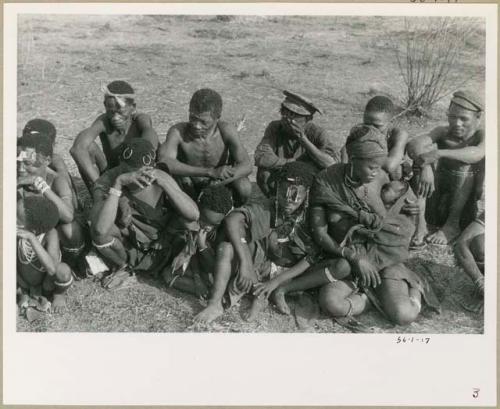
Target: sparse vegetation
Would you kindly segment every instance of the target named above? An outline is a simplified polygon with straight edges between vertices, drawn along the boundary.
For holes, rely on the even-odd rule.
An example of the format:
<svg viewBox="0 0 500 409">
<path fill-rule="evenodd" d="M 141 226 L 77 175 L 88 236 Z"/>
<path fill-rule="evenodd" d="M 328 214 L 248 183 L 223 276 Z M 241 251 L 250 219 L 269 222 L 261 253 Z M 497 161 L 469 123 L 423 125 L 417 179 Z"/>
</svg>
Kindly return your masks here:
<svg viewBox="0 0 500 409">
<path fill-rule="evenodd" d="M 404 18 L 405 29 L 400 36 L 393 37 L 392 45 L 401 76 L 405 84 L 406 92 L 403 102 L 406 112 L 411 115 L 421 116 L 426 115 L 434 104 L 468 82 L 471 76 L 461 70 L 459 60 L 465 56 L 466 46 L 475 32 L 478 21 L 447 17 L 431 17 L 427 18 Z"/>
</svg>

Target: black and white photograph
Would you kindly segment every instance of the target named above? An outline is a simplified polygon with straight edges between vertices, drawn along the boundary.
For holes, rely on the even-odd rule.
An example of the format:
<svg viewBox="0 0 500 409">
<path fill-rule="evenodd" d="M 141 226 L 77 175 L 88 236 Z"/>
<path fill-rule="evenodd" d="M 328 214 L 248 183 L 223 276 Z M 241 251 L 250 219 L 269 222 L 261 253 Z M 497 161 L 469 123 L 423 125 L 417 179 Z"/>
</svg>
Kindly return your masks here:
<svg viewBox="0 0 500 409">
<path fill-rule="evenodd" d="M 393 349 L 401 343 L 427 344 L 440 335 L 484 336 L 496 324 L 496 244 L 484 239 L 486 219 L 496 240 L 496 181 L 496 159 L 496 68 L 491 84 L 487 78 L 487 14 L 388 13 L 308 13 L 308 4 L 302 13 L 211 10 L 173 13 L 136 8 L 131 13 L 112 5 L 100 12 L 17 11 L 13 45 L 16 54 L 12 101 L 9 146 L 4 145 L 4 157 L 17 155 L 4 161 L 4 177 L 12 188 L 4 196 L 11 227 L 14 219 L 13 182 L 16 190 L 16 226 L 4 235 L 4 258 L 12 249 L 9 281 L 4 281 L 4 298 L 16 336 L 83 334 L 207 334 L 254 336 L 258 333 L 291 337 L 320 334 L 331 339 L 359 339 L 359 334 L 391 334 Z M 491 325 L 485 321 L 485 309 L 490 308 Z"/>
</svg>

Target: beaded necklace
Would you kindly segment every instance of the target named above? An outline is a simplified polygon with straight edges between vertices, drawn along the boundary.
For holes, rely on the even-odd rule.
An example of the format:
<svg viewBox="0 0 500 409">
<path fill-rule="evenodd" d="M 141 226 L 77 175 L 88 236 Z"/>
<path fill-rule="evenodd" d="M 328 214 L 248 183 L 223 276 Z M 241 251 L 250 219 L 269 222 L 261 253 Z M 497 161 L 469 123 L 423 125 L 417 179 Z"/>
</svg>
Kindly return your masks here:
<svg viewBox="0 0 500 409">
<path fill-rule="evenodd" d="M 30 241 L 24 238 L 19 239 L 18 252 L 18 257 L 21 264 L 27 265 L 29 264 L 36 269 L 40 271 L 44 271 L 43 266 L 36 266 L 33 262 L 37 260 L 37 256 Z M 45 235 L 44 233 L 43 233 L 36 237 L 39 242 L 43 242 L 42 241 Z"/>
</svg>

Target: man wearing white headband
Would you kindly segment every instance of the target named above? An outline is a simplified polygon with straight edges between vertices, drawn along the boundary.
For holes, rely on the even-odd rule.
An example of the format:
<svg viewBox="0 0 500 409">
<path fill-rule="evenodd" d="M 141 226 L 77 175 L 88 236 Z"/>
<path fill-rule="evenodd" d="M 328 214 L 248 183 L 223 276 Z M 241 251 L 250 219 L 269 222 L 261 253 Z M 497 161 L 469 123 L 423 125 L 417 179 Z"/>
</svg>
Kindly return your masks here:
<svg viewBox="0 0 500 409">
<path fill-rule="evenodd" d="M 100 87 L 104 94 L 104 104 L 106 112 L 98 117 L 90 127 L 79 133 L 75 140 L 70 152 L 77 165 L 82 178 L 89 189 L 105 170 L 117 166 L 123 143 L 133 138 L 143 138 L 147 140 L 156 148 L 158 144 L 158 137 L 152 126 L 151 118 L 146 114 L 136 112 L 135 94 L 133 89 L 126 81 L 114 81 L 105 86 Z M 104 149 L 102 151 L 95 142 L 98 136 Z"/>
</svg>

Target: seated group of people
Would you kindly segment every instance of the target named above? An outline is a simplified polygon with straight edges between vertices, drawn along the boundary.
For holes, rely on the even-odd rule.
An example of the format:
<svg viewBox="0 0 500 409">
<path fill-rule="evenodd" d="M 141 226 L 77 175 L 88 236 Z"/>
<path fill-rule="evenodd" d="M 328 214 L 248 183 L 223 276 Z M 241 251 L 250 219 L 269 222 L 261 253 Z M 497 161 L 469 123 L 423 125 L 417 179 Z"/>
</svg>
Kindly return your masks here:
<svg viewBox="0 0 500 409">
<path fill-rule="evenodd" d="M 207 306 L 194 317 L 195 322 L 210 323 L 247 293 L 253 300 L 243 319 L 255 319 L 270 299 L 281 313 L 290 314 L 287 293 L 318 288 L 318 302 L 325 312 L 338 319 L 349 319 L 373 306 L 391 322 L 402 325 L 415 321 L 424 302 L 438 310 L 438 303 L 427 281 L 404 265 L 412 248 L 457 242 L 457 258 L 474 281 L 479 295 L 484 289 L 484 273 L 480 270 L 484 257 L 484 214 L 478 210 L 484 183 L 484 132 L 479 128 L 483 105 L 471 93 L 459 91 L 452 96 L 448 114 L 449 125 L 410 140 L 406 132 L 391 125 L 396 110 L 390 98 L 377 95 L 367 103 L 362 122 L 352 128 L 342 149 L 337 149 L 331 135 L 312 121 L 319 109 L 305 97 L 286 91 L 280 110 L 281 118 L 269 124 L 255 152 L 257 183 L 249 181 L 253 166 L 234 126 L 221 120 L 222 98 L 214 89 L 200 89 L 191 96 L 188 121 L 172 125 L 162 145 L 148 115 L 136 111 L 134 89 L 126 81 L 114 81 L 103 88 L 105 112 L 76 137 L 70 152 L 92 197 L 92 208 L 85 214 L 66 164 L 54 151 L 56 128 L 43 118 L 29 121 L 18 139 L 17 200 L 17 266 L 18 308 L 63 310 L 66 304 L 65 293 L 74 280 L 96 275 L 107 289 L 123 288 L 143 271 L 163 279 L 168 286 L 207 299 Z M 91 262 L 98 255 L 104 268 L 96 272 Z M 427 221 L 439 228 L 429 235 Z"/>
</svg>

